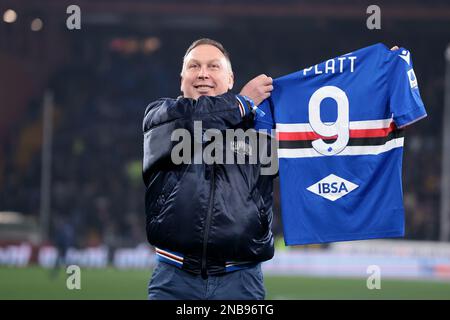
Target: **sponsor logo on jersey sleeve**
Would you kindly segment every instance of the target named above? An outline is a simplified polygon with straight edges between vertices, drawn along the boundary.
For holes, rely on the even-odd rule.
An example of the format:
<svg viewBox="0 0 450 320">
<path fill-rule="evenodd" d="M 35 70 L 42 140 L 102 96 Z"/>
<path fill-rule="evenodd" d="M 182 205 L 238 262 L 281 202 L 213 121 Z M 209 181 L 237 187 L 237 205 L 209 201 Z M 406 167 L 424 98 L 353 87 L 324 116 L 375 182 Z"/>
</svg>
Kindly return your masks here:
<svg viewBox="0 0 450 320">
<path fill-rule="evenodd" d="M 417 79 L 416 77 L 413 69 L 412 69 L 407 72 L 410 85 L 411 89 L 418 88 L 418 84 Z"/>
</svg>

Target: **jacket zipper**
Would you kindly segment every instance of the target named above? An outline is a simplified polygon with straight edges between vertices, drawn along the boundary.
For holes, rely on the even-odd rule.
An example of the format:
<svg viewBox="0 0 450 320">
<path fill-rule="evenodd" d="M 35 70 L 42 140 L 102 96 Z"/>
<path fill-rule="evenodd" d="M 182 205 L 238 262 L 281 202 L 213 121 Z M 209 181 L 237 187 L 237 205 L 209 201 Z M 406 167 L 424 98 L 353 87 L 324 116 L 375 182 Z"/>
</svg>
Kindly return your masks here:
<svg viewBox="0 0 450 320">
<path fill-rule="evenodd" d="M 202 278 L 206 279 L 207 277 L 207 262 L 206 258 L 207 252 L 207 244 L 209 235 L 209 231 L 211 222 L 212 210 L 213 208 L 214 194 L 215 176 L 214 163 L 212 166 L 211 177 L 211 181 L 210 194 L 208 210 L 206 220 L 205 227 L 205 231 L 203 241 L 202 261 L 201 264 L 201 272 Z"/>
</svg>

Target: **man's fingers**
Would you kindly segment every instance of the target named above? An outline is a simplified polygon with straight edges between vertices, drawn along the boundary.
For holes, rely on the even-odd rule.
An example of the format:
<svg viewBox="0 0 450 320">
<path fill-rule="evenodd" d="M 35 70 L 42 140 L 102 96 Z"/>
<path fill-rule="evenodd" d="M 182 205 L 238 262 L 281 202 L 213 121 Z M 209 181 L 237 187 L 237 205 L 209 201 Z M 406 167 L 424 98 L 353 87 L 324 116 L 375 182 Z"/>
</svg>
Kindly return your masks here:
<svg viewBox="0 0 450 320">
<path fill-rule="evenodd" d="M 263 85 L 272 85 L 273 81 L 274 80 L 270 77 L 267 77 L 263 79 Z"/>
<path fill-rule="evenodd" d="M 400 48 L 397 46 L 392 47 L 390 50 L 392 51 L 397 50 Z"/>
<path fill-rule="evenodd" d="M 273 78 L 269 77 L 264 74 L 261 74 L 252 79 L 252 80 L 243 87 L 240 94 L 245 95 L 253 99 L 253 100 L 257 106 L 263 100 L 271 96 L 271 92 L 273 89 Z"/>
<path fill-rule="evenodd" d="M 265 85 L 272 84 L 273 80 L 272 78 L 265 75 L 266 74 L 262 74 L 258 76 L 254 79 L 258 79 L 258 82 L 259 80 L 261 84 Z"/>
<path fill-rule="evenodd" d="M 257 79 L 262 80 L 268 77 L 264 74 L 262 74 L 254 78 Z"/>
<path fill-rule="evenodd" d="M 267 93 L 269 93 L 269 95 L 272 90 L 273 90 L 273 86 L 272 85 L 268 85 L 264 86 L 260 86 L 258 89 L 259 94 L 264 95 Z"/>
<path fill-rule="evenodd" d="M 264 100 L 270 97 L 271 96 L 270 91 L 269 93 L 265 93 L 263 96 L 263 99 L 261 100 Z"/>
</svg>

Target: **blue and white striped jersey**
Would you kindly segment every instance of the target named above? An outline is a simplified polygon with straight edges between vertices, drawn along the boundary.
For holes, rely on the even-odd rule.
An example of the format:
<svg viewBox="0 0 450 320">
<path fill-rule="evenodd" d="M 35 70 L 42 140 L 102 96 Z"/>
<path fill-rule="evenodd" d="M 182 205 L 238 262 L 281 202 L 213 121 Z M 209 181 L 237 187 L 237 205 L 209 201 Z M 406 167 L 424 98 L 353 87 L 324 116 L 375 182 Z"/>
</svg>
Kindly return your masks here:
<svg viewBox="0 0 450 320">
<path fill-rule="evenodd" d="M 413 69 L 410 52 L 403 48 L 392 52 L 382 44 L 377 44 L 325 61 L 316 65 L 274 80 L 274 89 L 270 98 L 264 101 L 259 107 L 265 114 L 257 114 L 256 129 L 276 129 L 279 145 L 278 149 L 281 205 L 285 242 L 290 245 L 389 237 L 399 237 L 404 235 L 404 215 L 401 172 L 404 139 L 403 132 L 404 127 L 426 116 L 426 112 L 420 96 L 418 85 Z"/>
</svg>

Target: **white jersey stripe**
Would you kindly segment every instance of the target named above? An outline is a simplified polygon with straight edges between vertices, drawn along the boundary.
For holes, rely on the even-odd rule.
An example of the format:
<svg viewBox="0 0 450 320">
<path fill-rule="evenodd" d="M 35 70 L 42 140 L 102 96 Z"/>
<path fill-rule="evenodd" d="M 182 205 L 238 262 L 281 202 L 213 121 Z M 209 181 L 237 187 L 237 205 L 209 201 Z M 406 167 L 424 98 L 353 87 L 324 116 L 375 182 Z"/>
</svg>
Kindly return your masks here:
<svg viewBox="0 0 450 320">
<path fill-rule="evenodd" d="M 362 155 L 377 155 L 386 152 L 395 148 L 403 147 L 404 142 L 404 138 L 402 136 L 401 138 L 393 139 L 387 142 L 383 145 L 369 146 L 348 146 L 341 152 L 332 156 Z M 279 148 L 278 151 L 278 158 L 300 158 L 319 157 L 326 156 L 317 152 L 314 148 L 283 149 Z"/>
<path fill-rule="evenodd" d="M 391 118 L 389 119 L 376 120 L 364 121 L 350 121 L 349 125 L 350 129 L 374 129 L 389 128 L 394 119 Z"/>
<path fill-rule="evenodd" d="M 360 121 L 350 121 L 349 126 L 350 130 L 355 129 L 375 129 L 388 128 L 394 119 L 391 118 L 389 119 L 376 120 Z M 313 132 L 313 131 L 309 123 L 297 123 L 293 124 L 281 123 L 277 123 L 276 128 L 278 132 Z M 327 122 L 326 125 L 332 125 L 334 122 Z"/>
</svg>

